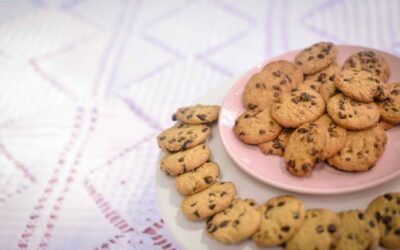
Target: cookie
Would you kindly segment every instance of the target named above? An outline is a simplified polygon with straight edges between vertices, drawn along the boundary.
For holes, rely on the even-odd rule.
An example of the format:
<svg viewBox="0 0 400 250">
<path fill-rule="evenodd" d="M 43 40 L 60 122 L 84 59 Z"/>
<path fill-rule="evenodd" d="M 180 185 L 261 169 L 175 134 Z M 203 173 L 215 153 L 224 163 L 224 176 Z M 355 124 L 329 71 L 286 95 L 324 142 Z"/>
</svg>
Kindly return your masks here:
<svg viewBox="0 0 400 250">
<path fill-rule="evenodd" d="M 381 81 L 385 82 L 389 79 L 390 75 L 390 68 L 384 57 L 375 52 L 371 51 L 361 51 L 350 56 L 345 62 L 342 69 L 352 69 L 365 70 L 370 72 L 379 77 Z"/>
<path fill-rule="evenodd" d="M 282 129 L 280 125 L 275 122 L 271 117 L 270 112 L 270 108 L 259 108 L 252 110 L 245 111 L 236 121 L 233 129 L 238 138 L 243 142 L 247 144 L 259 144 L 264 142 L 269 141 L 277 137 Z"/>
<path fill-rule="evenodd" d="M 252 200 L 244 200 L 237 198 L 232 203 L 230 206 L 221 212 L 216 214 L 207 221 L 206 226 L 206 230 L 209 236 L 223 243 L 228 244 L 232 244 L 237 243 L 246 239 L 250 237 L 259 227 L 261 220 L 261 215 L 259 211 L 256 207 L 256 203 Z"/>
<path fill-rule="evenodd" d="M 328 159 L 328 163 L 338 169 L 344 171 L 351 172 L 355 172 L 366 171 L 372 168 L 376 162 L 384 152 L 384 148 L 387 141 L 387 136 L 385 132 L 381 126 L 373 126 L 375 127 L 366 130 L 360 131 L 347 131 L 347 137 L 346 142 L 344 146 L 337 154 L 332 157 Z"/>
<path fill-rule="evenodd" d="M 337 53 L 337 49 L 333 43 L 327 42 L 319 42 L 305 49 L 298 54 L 295 59 L 295 64 L 301 69 L 303 73 L 307 75 L 311 75 L 316 73 L 326 68 L 336 60 Z"/>
<path fill-rule="evenodd" d="M 176 188 L 179 193 L 185 195 L 191 195 L 199 192 L 204 190 L 209 187 L 216 182 L 220 174 L 219 168 L 217 164 L 213 162 L 207 162 L 201 166 L 191 171 L 178 176 L 175 180 Z"/>
<path fill-rule="evenodd" d="M 285 150 L 285 147 L 293 130 L 292 129 L 284 128 L 281 132 L 276 138 L 271 141 L 259 144 L 259 147 L 262 152 L 263 153 L 267 155 L 275 155 L 282 156 Z"/>
<path fill-rule="evenodd" d="M 262 71 L 257 73 L 250 78 L 244 89 L 242 99 L 243 97 L 243 104 L 244 108 L 249 109 L 259 108 L 266 107 L 270 107 L 272 103 L 279 100 L 282 93 L 291 91 L 292 86 L 291 81 L 283 72 L 279 71 Z"/>
<path fill-rule="evenodd" d="M 189 149 L 194 147 L 202 143 L 207 139 L 210 134 L 211 130 L 207 125 L 191 125 L 181 124 L 181 125 L 167 129 L 157 136 L 157 140 L 159 147 L 168 151 L 173 152 Z"/>
<path fill-rule="evenodd" d="M 218 105 L 202 105 L 198 104 L 193 106 L 179 108 L 173 115 L 172 118 L 173 120 L 177 120 L 183 123 L 188 124 L 202 124 L 211 123 L 217 120 L 220 108 Z"/>
<path fill-rule="evenodd" d="M 295 130 L 291 135 L 285 149 L 284 155 L 284 159 L 286 163 L 286 168 L 292 175 L 299 176 L 305 176 L 309 174 L 312 170 L 316 162 L 317 162 L 324 157 L 324 150 L 328 139 L 328 135 L 326 130 L 321 125 L 313 123 L 309 123 L 303 125 Z"/>
<path fill-rule="evenodd" d="M 264 66 L 263 71 L 277 72 L 280 71 L 284 73 L 288 78 L 291 83 L 292 87 L 296 87 L 297 86 L 302 82 L 303 82 L 304 78 L 303 72 L 300 70 L 298 66 L 291 62 L 286 60 L 279 60 L 271 62 Z"/>
<path fill-rule="evenodd" d="M 395 126 L 395 125 L 382 120 L 380 120 L 378 124 L 380 126 L 386 131 L 389 130 Z"/>
<path fill-rule="evenodd" d="M 310 209 L 306 211 L 305 220 L 295 235 L 285 243 L 285 250 L 295 250 L 314 249 L 325 250 L 334 249 L 340 237 L 341 228 L 340 224 L 340 220 L 338 216 L 330 210 L 326 209 Z"/>
<path fill-rule="evenodd" d="M 379 110 L 381 115 L 381 119 L 389 123 L 394 124 L 399 124 L 400 122 L 400 83 L 395 83 L 393 84 L 389 84 L 389 94 L 388 99 L 387 99 L 382 102 L 378 103 Z"/>
<path fill-rule="evenodd" d="M 279 245 L 285 242 L 295 234 L 303 222 L 305 215 L 304 205 L 302 201 L 292 196 L 278 196 L 267 201 L 261 208 L 261 226 L 252 237 L 252 239 L 258 246 L 263 247 Z"/>
<path fill-rule="evenodd" d="M 169 175 L 174 176 L 190 171 L 200 166 L 204 163 L 210 159 L 211 152 L 208 146 L 204 144 L 201 144 L 195 147 L 184 151 L 171 154 L 167 155 L 161 159 L 161 170 L 165 172 L 165 173 Z"/>
<path fill-rule="evenodd" d="M 271 108 L 271 115 L 274 120 L 284 127 L 291 128 L 296 128 L 305 123 L 314 121 L 320 117 L 325 111 L 325 103 L 321 96 L 317 92 L 310 90 L 294 90 L 289 93 L 284 94 L 279 102 L 273 104 Z"/>
<path fill-rule="evenodd" d="M 181 209 L 186 218 L 192 221 L 196 221 L 203 220 L 227 208 L 232 202 L 236 194 L 236 190 L 234 184 L 231 182 L 217 182 L 208 188 L 202 191 L 191 196 L 188 196 L 184 198 L 181 204 Z"/>
<path fill-rule="evenodd" d="M 341 227 L 341 236 L 336 248 L 340 250 L 356 250 L 375 249 L 378 247 L 379 239 L 379 231 L 377 223 L 373 216 L 366 214 L 361 210 L 351 210 L 338 213 L 340 219 Z"/>
<path fill-rule="evenodd" d="M 376 100 L 383 100 L 387 98 L 388 94 L 388 89 L 387 85 L 382 82 L 379 78 L 374 76 L 373 74 L 366 71 L 360 70 L 348 69 L 344 70 L 338 74 L 335 81 L 335 86 L 345 95 L 357 101 L 366 103 L 370 103 Z"/>
<path fill-rule="evenodd" d="M 324 156 L 324 158 L 329 158 L 336 154 L 338 152 L 344 147 L 346 140 L 347 133 L 346 129 L 342 128 L 334 123 L 331 118 L 327 115 L 326 114 L 314 122 L 321 125 L 328 133 L 328 138 L 327 143 L 324 150 L 325 151 Z"/>
<path fill-rule="evenodd" d="M 327 106 L 327 112 L 334 122 L 340 126 L 347 129 L 352 130 L 363 130 L 371 127 L 376 124 L 379 120 L 380 115 L 378 107 L 375 103 L 363 103 L 355 101 L 352 99 L 341 94 L 337 94 L 329 99 Z"/>
<path fill-rule="evenodd" d="M 331 64 L 331 65 L 324 69 L 314 74 L 306 76 L 304 82 L 303 81 L 300 85 L 299 83 L 299 89 L 311 89 L 315 91 L 320 92 L 321 86 L 325 84 L 332 83 L 334 83 L 336 73 L 340 72 L 340 68 L 336 62 L 335 62 Z"/>
<path fill-rule="evenodd" d="M 380 245 L 385 248 L 392 249 L 400 249 L 400 192 L 393 192 L 382 195 L 373 200 L 368 206 L 366 213 L 373 217 L 377 220 L 378 224 L 379 231 L 380 237 Z"/>
</svg>

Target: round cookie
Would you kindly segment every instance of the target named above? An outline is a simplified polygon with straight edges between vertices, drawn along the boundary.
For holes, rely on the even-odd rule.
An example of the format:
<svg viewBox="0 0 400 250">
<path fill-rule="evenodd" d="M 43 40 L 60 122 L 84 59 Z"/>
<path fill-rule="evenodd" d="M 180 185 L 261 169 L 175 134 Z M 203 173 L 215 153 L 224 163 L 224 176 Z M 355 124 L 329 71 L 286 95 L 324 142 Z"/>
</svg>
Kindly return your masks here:
<svg viewBox="0 0 400 250">
<path fill-rule="evenodd" d="M 293 250 L 314 249 L 325 250 L 334 249 L 340 237 L 341 228 L 340 224 L 340 220 L 338 216 L 330 210 L 326 209 L 310 209 L 306 211 L 305 220 L 300 228 L 294 236 L 286 242 L 285 250 Z"/>
<path fill-rule="evenodd" d="M 285 149 L 284 155 L 284 159 L 286 163 L 286 168 L 292 175 L 299 176 L 305 176 L 309 174 L 312 170 L 316 162 L 324 158 L 325 146 L 327 142 L 328 138 L 327 132 L 321 125 L 313 123 L 309 123 L 303 125 L 295 130 L 291 135 Z"/>
<path fill-rule="evenodd" d="M 194 147 L 202 143 L 207 139 L 211 132 L 211 129 L 206 125 L 190 125 L 182 124 L 178 126 L 170 128 L 164 131 L 157 136 L 157 140 L 159 147 L 168 151 L 173 152 L 189 149 Z"/>
<path fill-rule="evenodd" d="M 400 83 L 395 83 L 393 84 L 389 84 L 389 95 L 388 99 L 387 99 L 382 102 L 378 103 L 379 110 L 381 115 L 381 119 L 389 123 L 394 124 L 399 124 L 400 122 Z"/>
<path fill-rule="evenodd" d="M 298 54 L 295 59 L 295 64 L 301 69 L 303 73 L 307 75 L 311 75 L 316 73 L 326 68 L 336 60 L 337 52 L 338 51 L 334 44 L 329 42 L 319 42 L 305 49 Z"/>
<path fill-rule="evenodd" d="M 234 184 L 231 182 L 217 182 L 208 188 L 200 192 L 190 196 L 184 198 L 181 204 L 181 209 L 186 218 L 192 221 L 196 221 L 203 220 L 227 208 L 232 202 L 236 194 L 236 190 Z"/>
<path fill-rule="evenodd" d="M 381 81 L 385 82 L 389 79 L 390 75 L 390 68 L 384 57 L 372 51 L 361 51 L 350 56 L 345 62 L 342 69 L 352 69 L 365 70 L 370 72 L 379 77 Z"/>
<path fill-rule="evenodd" d="M 387 136 L 385 132 L 381 126 L 373 126 L 375 127 L 366 130 L 360 131 L 348 131 L 347 136 L 346 142 L 344 146 L 337 154 L 332 157 L 328 159 L 328 163 L 338 169 L 349 172 L 355 172 L 366 171 L 372 168 L 381 155 L 383 154 L 385 145 L 387 141 Z"/>
<path fill-rule="evenodd" d="M 258 73 L 257 73 L 250 78 L 244 89 L 242 99 L 243 97 L 243 104 L 244 108 L 249 109 L 268 107 L 274 102 L 280 99 L 281 94 L 285 92 L 289 92 L 292 87 L 290 80 L 284 73 L 280 71 L 275 71 L 273 72 L 264 70 Z"/>
<path fill-rule="evenodd" d="M 172 120 L 177 120 L 183 122 L 181 123 L 190 124 L 202 124 L 211 123 L 217 120 L 220 108 L 218 105 L 202 105 L 198 104 L 193 106 L 179 108 L 172 116 Z"/>
<path fill-rule="evenodd" d="M 310 88 L 318 92 L 320 92 L 322 86 L 326 84 L 333 83 L 333 85 L 335 80 L 335 76 L 339 71 L 340 73 L 340 68 L 336 62 L 334 62 L 326 68 L 312 75 L 309 75 L 305 77 L 305 81 L 301 84 L 300 84 L 299 88 L 303 88 L 302 86 L 304 85 L 304 89 L 305 88 Z M 323 96 L 324 100 L 326 99 Z"/>
<path fill-rule="evenodd" d="M 368 103 L 368 104 L 355 101 L 350 98 L 345 96 L 341 94 L 339 94 L 330 98 L 327 105 L 327 112 L 334 122 L 340 126 L 347 129 L 352 130 L 362 130 L 371 127 L 379 121 L 380 114 L 377 105 L 374 103 Z"/>
<path fill-rule="evenodd" d="M 292 196 L 278 196 L 267 201 L 261 208 L 261 225 L 257 232 L 252 236 L 252 240 L 260 247 L 263 247 L 279 245 L 285 242 L 295 234 L 303 222 L 305 215 L 304 205 L 302 201 Z"/>
<path fill-rule="evenodd" d="M 259 144 L 264 142 L 269 141 L 277 137 L 282 129 L 280 125 L 275 122 L 271 117 L 270 112 L 270 108 L 259 108 L 252 110 L 245 111 L 236 121 L 233 129 L 238 138 L 243 142 L 247 144 Z"/>
<path fill-rule="evenodd" d="M 282 72 L 288 77 L 289 81 L 293 87 L 294 87 L 298 86 L 302 81 L 303 83 L 304 77 L 303 72 L 300 70 L 298 66 L 291 62 L 286 60 L 279 60 L 271 62 L 264 66 L 263 71 L 267 71 L 274 72 L 280 71 Z"/>
<path fill-rule="evenodd" d="M 337 75 L 335 82 L 335 86 L 345 95 L 357 101 L 366 103 L 370 103 L 376 100 L 383 100 L 387 98 L 388 94 L 388 89 L 387 85 L 382 82 L 379 78 L 374 76 L 373 74 L 366 71 L 360 70 L 348 69 L 344 70 Z"/>
<path fill-rule="evenodd" d="M 361 210 L 351 210 L 338 213 L 340 219 L 341 225 L 341 236 L 339 241 L 335 249 L 342 250 L 356 250 L 375 249 L 378 247 L 379 239 L 379 231 L 377 223 L 373 216 L 366 214 Z"/>
<path fill-rule="evenodd" d="M 375 217 L 378 223 L 380 238 L 380 245 L 385 248 L 392 249 L 400 249 L 400 192 L 393 192 L 382 195 L 373 200 L 368 206 L 366 213 L 371 216 Z"/>
<path fill-rule="evenodd" d="M 162 158 L 161 163 L 161 170 L 168 175 L 175 176 L 192 170 L 200 166 L 204 163 L 210 159 L 211 152 L 208 146 L 204 144 L 201 144 L 193 148 L 180 152 L 169 154 Z"/>
<path fill-rule="evenodd" d="M 243 200 L 238 198 L 233 201 L 231 205 L 223 211 L 216 214 L 208 220 L 206 226 L 206 230 L 209 236 L 223 243 L 228 244 L 232 244 L 237 243 L 246 239 L 250 237 L 259 227 L 261 220 L 261 215 L 258 208 L 256 208 L 256 203 L 252 200 L 247 199 Z"/>
<path fill-rule="evenodd" d="M 338 152 L 344 147 L 346 140 L 347 133 L 346 129 L 342 128 L 334 123 L 331 118 L 327 115 L 326 114 L 314 122 L 321 125 L 328 133 L 328 138 L 323 158 L 329 158 L 336 154 Z"/>
<path fill-rule="evenodd" d="M 278 103 L 274 103 L 271 108 L 271 115 L 274 120 L 284 127 L 296 128 L 303 124 L 307 122 L 311 122 L 317 119 L 322 116 L 325 111 L 325 103 L 321 96 L 317 92 L 310 90 L 294 90 L 289 93 L 283 94 L 281 99 Z"/>
<path fill-rule="evenodd" d="M 202 191 L 210 186 L 216 182 L 220 174 L 219 168 L 217 164 L 213 162 L 207 162 L 201 166 L 189 172 L 180 175 L 176 177 L 175 182 L 176 188 L 179 193 L 185 195 L 191 195 Z"/>
<path fill-rule="evenodd" d="M 275 155 L 282 156 L 285 150 L 285 147 L 293 130 L 293 129 L 284 128 L 281 132 L 276 138 L 271 141 L 259 144 L 259 147 L 262 152 L 267 155 Z"/>
</svg>

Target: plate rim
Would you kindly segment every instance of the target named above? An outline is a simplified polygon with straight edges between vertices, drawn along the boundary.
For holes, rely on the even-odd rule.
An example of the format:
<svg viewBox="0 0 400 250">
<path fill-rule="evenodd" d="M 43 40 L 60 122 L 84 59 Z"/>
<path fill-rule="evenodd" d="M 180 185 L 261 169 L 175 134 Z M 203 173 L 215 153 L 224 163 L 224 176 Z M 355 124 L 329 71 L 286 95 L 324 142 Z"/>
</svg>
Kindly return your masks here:
<svg viewBox="0 0 400 250">
<path fill-rule="evenodd" d="M 321 195 L 332 195 L 352 193 L 372 188 L 382 184 L 399 176 L 400 176 L 400 169 L 399 171 L 378 179 L 367 182 L 359 185 L 332 189 L 318 189 L 287 185 L 261 176 L 251 171 L 240 162 L 233 156 L 234 154 L 228 146 L 228 143 L 222 131 L 223 123 L 218 122 L 218 130 L 224 149 L 235 164 L 247 174 L 260 181 L 268 185 L 287 191 L 304 194 Z M 222 108 L 226 102 L 229 96 L 231 96 L 239 82 L 244 78 L 250 75 L 250 73 L 256 69 L 259 69 L 265 65 L 275 60 L 280 60 L 279 58 L 286 54 L 297 53 L 303 49 L 294 49 L 272 57 L 252 67 L 238 77 L 235 78 L 236 80 L 224 97 L 221 105 L 221 109 L 219 114 L 218 121 L 220 121 L 223 108 Z M 350 44 L 336 44 L 335 47 L 355 47 L 360 50 L 372 50 L 395 58 L 400 61 L 400 56 L 395 55 L 385 51 L 369 47 Z"/>
</svg>

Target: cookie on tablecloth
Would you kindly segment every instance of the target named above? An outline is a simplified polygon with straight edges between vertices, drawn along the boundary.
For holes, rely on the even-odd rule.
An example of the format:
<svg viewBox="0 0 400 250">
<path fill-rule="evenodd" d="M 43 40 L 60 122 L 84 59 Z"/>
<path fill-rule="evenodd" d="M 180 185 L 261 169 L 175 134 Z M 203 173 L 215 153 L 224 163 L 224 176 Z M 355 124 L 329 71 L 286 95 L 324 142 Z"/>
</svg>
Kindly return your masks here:
<svg viewBox="0 0 400 250">
<path fill-rule="evenodd" d="M 280 125 L 273 120 L 270 113 L 270 108 L 266 107 L 267 108 L 259 108 L 245 111 L 236 121 L 233 129 L 238 138 L 243 142 L 247 144 L 259 144 L 264 142 L 269 141 L 277 137 L 282 129 Z"/>
<path fill-rule="evenodd" d="M 285 148 L 290 136 L 294 129 L 284 128 L 281 132 L 276 138 L 271 141 L 259 144 L 259 147 L 262 152 L 267 155 L 275 155 L 282 156 L 285 150 Z"/>
<path fill-rule="evenodd" d="M 328 138 L 328 133 L 321 125 L 313 123 L 309 123 L 303 125 L 295 130 L 291 135 L 285 149 L 284 155 L 284 159 L 286 163 L 286 168 L 292 175 L 299 176 L 305 176 L 309 174 L 314 167 L 315 163 L 324 158 L 325 151 L 325 146 L 327 142 Z"/>
<path fill-rule="evenodd" d="M 334 213 L 327 209 L 310 209 L 306 211 L 305 220 L 300 228 L 294 236 L 286 242 L 285 246 L 285 250 L 293 250 L 318 249 L 323 250 L 334 249 L 340 238 L 340 232 L 341 230 L 339 217 Z"/>
<path fill-rule="evenodd" d="M 289 93 L 283 94 L 281 100 L 278 102 L 273 104 L 271 108 L 271 115 L 274 120 L 284 127 L 295 128 L 307 122 L 311 122 L 316 120 L 324 114 L 325 110 L 325 103 L 321 96 L 316 92 L 310 89 L 306 90 L 294 90 Z"/>
<path fill-rule="evenodd" d="M 396 83 L 392 84 L 388 84 L 389 88 L 389 94 L 388 99 L 387 99 L 382 102 L 378 103 L 379 110 L 381 115 L 381 119 L 389 123 L 394 124 L 399 124 L 400 122 L 400 83 Z"/>
<path fill-rule="evenodd" d="M 181 204 L 181 209 L 186 218 L 190 220 L 195 221 L 203 220 L 227 208 L 232 202 L 236 194 L 236 190 L 234 184 L 231 182 L 217 182 L 208 188 L 200 192 L 190 196 L 184 198 Z"/>
<path fill-rule="evenodd" d="M 400 249 L 400 192 L 393 192 L 391 193 L 387 193 L 378 197 L 371 202 L 368 206 L 366 213 L 376 218 L 378 224 L 380 236 L 380 245 L 386 248 L 391 249 Z"/>
<path fill-rule="evenodd" d="M 292 87 L 295 87 L 299 85 L 304 80 L 304 76 L 303 73 L 298 66 L 291 62 L 286 60 L 279 60 L 271 62 L 264 66 L 263 71 L 275 72 L 279 72 L 280 71 L 285 74 L 288 78 L 290 83 L 291 83 Z"/>
<path fill-rule="evenodd" d="M 354 54 L 349 57 L 345 62 L 342 69 L 352 69 L 365 70 L 370 72 L 379 77 L 381 81 L 385 82 L 389 79 L 390 75 L 390 68 L 384 57 L 373 51 L 365 50 L 367 51 L 361 51 Z"/>
<path fill-rule="evenodd" d="M 352 130 L 363 130 L 371 127 L 376 124 L 379 120 L 380 115 L 378 107 L 375 103 L 364 103 L 358 102 L 342 94 L 338 94 L 330 98 L 327 105 L 327 112 L 334 122 L 340 126 L 347 129 Z"/>
<path fill-rule="evenodd" d="M 181 125 L 167 129 L 157 136 L 157 140 L 159 147 L 168 151 L 173 152 L 189 149 L 194 147 L 202 143 L 207 139 L 210 134 L 211 130 L 207 125 L 193 125 L 181 124 Z"/>
<path fill-rule="evenodd" d="M 258 246 L 262 247 L 279 245 L 291 238 L 298 230 L 303 222 L 305 215 L 304 205 L 302 201 L 292 196 L 277 196 L 267 201 L 261 208 L 261 226 L 252 237 L 252 239 Z"/>
<path fill-rule="evenodd" d="M 329 134 L 327 142 L 325 149 L 324 158 L 328 158 L 331 157 L 341 150 L 344 146 L 346 141 L 347 133 L 346 129 L 343 128 L 335 124 L 329 116 L 325 114 L 314 123 L 320 124 Z"/>
<path fill-rule="evenodd" d="M 341 225 L 341 236 L 336 248 L 340 250 L 356 250 L 375 249 L 378 247 L 379 239 L 379 231 L 377 223 L 373 216 L 366 214 L 361 210 L 351 210 L 349 211 L 345 211 L 338 213 L 340 219 Z"/>
<path fill-rule="evenodd" d="M 181 121 L 182 123 L 189 124 L 202 124 L 211 123 L 217 120 L 220 108 L 218 105 L 202 105 L 198 104 L 198 105 L 191 106 L 179 108 L 173 115 L 171 119 Z"/>
<path fill-rule="evenodd" d="M 191 195 L 202 191 L 210 186 L 216 182 L 220 174 L 219 168 L 217 164 L 213 162 L 207 162 L 201 166 L 191 171 L 178 176 L 175 180 L 176 187 L 178 192 L 184 195 Z"/>
<path fill-rule="evenodd" d="M 384 152 L 384 148 L 387 142 L 387 136 L 383 128 L 377 125 L 372 128 L 366 130 L 360 131 L 347 131 L 347 137 L 346 142 L 344 146 L 337 154 L 332 157 L 328 159 L 328 163 L 338 169 L 349 172 L 355 172 L 366 171 L 372 168 L 376 162 Z"/>
<path fill-rule="evenodd" d="M 247 199 L 243 200 L 239 198 L 236 198 L 229 207 L 221 212 L 216 214 L 209 219 L 206 224 L 206 230 L 209 236 L 221 242 L 226 244 L 230 244 L 237 243 L 244 240 L 248 238 L 259 228 L 261 217 L 259 210 L 256 206 L 255 200 Z"/>
<path fill-rule="evenodd" d="M 389 93 L 388 86 L 377 77 L 367 71 L 361 70 L 347 69 L 349 70 L 344 70 L 337 75 L 335 82 L 335 86 L 345 95 L 357 101 L 366 103 L 370 103 L 376 100 L 382 100 L 386 99 Z"/>
<path fill-rule="evenodd" d="M 204 163 L 210 159 L 211 152 L 208 146 L 204 144 L 201 144 L 193 148 L 183 151 L 175 153 L 169 154 L 162 158 L 161 163 L 161 170 L 169 175 L 174 176 L 190 171 L 200 166 Z"/>
<path fill-rule="evenodd" d="M 326 68 L 336 60 L 337 53 L 337 49 L 333 43 L 327 42 L 319 42 L 305 49 L 298 54 L 295 59 L 295 64 L 301 69 L 303 73 L 307 75 L 311 75 L 316 73 Z"/>
</svg>

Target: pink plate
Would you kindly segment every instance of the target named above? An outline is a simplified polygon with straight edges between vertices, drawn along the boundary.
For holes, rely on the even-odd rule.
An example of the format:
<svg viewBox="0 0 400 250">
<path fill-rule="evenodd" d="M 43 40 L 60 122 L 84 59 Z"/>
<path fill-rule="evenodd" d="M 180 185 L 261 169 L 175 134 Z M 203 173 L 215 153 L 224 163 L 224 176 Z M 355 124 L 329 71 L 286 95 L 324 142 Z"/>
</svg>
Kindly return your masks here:
<svg viewBox="0 0 400 250">
<path fill-rule="evenodd" d="M 234 120 L 245 110 L 242 106 L 242 93 L 247 82 L 250 77 L 261 69 L 264 65 L 258 65 L 238 80 L 226 96 L 222 105 L 219 120 L 219 130 L 224 147 L 232 159 L 246 172 L 252 176 L 263 182 L 279 188 L 300 193 L 319 194 L 335 194 L 352 192 L 372 187 L 394 178 L 400 175 L 400 127 L 398 126 L 387 131 L 388 137 L 388 142 L 384 154 L 370 171 L 361 173 L 347 173 L 336 170 L 325 164 L 320 164 L 309 177 L 300 178 L 291 175 L 286 171 L 284 162 L 281 157 L 263 155 L 257 146 L 251 146 L 240 142 L 233 132 Z M 338 62 L 341 66 L 345 59 L 352 54 L 359 51 L 368 49 L 373 50 L 384 56 L 390 66 L 392 72 L 388 83 L 400 82 L 400 70 L 395 70 L 400 68 L 400 58 L 394 56 L 384 52 L 364 47 L 348 45 L 339 45 Z M 293 51 L 271 59 L 265 63 L 276 60 L 282 59 L 293 61 L 294 58 L 298 51 Z"/>
</svg>

